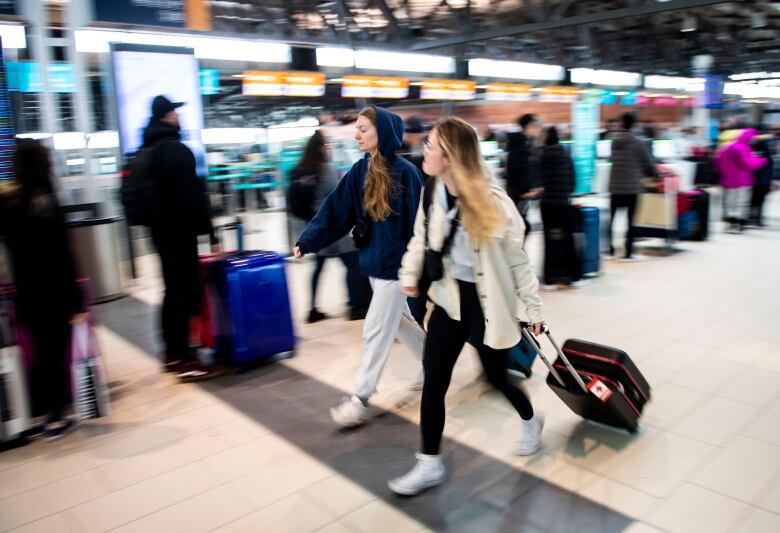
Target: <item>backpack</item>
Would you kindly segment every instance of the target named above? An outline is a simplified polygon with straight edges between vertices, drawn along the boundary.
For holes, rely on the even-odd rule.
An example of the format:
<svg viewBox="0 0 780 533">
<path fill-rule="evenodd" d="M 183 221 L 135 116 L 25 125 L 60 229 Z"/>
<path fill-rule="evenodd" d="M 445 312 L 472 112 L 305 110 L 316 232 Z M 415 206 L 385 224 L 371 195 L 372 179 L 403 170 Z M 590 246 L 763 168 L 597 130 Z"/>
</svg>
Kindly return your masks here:
<svg viewBox="0 0 780 533">
<path fill-rule="evenodd" d="M 159 186 L 152 171 L 153 156 L 155 152 L 154 146 L 142 148 L 132 156 L 120 175 L 122 180 L 120 190 L 121 198 L 127 220 L 129 225 L 144 226 L 150 227 L 158 221 L 161 213 L 161 202 Z"/>
<path fill-rule="evenodd" d="M 289 190 L 288 199 L 288 203 L 290 211 L 296 217 L 309 222 L 315 216 L 314 205 L 316 200 L 317 184 L 313 175 L 309 175 L 293 174 L 292 181 Z"/>
</svg>

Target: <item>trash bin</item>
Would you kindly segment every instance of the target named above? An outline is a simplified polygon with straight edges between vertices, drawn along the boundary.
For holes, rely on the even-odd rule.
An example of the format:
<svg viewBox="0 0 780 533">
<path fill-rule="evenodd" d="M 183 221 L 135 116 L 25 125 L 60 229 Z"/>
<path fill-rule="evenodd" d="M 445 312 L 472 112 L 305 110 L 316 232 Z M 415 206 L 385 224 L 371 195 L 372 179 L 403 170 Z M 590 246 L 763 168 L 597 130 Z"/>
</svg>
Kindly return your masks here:
<svg viewBox="0 0 780 533">
<path fill-rule="evenodd" d="M 118 250 L 117 248 L 119 223 L 123 221 L 123 217 L 92 217 L 67 221 L 67 225 L 76 264 L 77 276 L 91 279 L 93 303 L 101 303 L 117 299 L 125 295 L 122 290 Z"/>
</svg>

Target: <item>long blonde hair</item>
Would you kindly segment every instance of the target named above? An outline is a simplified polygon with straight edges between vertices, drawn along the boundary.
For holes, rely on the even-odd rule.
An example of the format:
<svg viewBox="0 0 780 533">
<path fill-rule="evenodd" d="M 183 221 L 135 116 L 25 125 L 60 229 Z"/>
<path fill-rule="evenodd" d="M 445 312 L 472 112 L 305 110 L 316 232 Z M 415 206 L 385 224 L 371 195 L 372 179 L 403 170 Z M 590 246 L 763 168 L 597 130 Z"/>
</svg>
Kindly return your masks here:
<svg viewBox="0 0 780 533">
<path fill-rule="evenodd" d="M 449 117 L 439 121 L 435 127 L 441 148 L 450 165 L 450 171 L 458 191 L 464 228 L 472 240 L 478 242 L 488 238 L 502 225 L 502 219 L 499 214 L 498 206 L 490 189 L 490 179 L 483 161 L 476 132 L 470 124 L 456 117 Z"/>
<path fill-rule="evenodd" d="M 364 211 L 375 221 L 381 221 L 394 213 L 390 205 L 389 200 L 394 191 L 394 185 L 389 164 L 379 150 L 378 145 L 370 154 L 367 172 L 364 184 Z M 360 112 L 360 116 L 364 116 L 377 128 L 377 113 L 375 108 L 369 107 Z"/>
</svg>

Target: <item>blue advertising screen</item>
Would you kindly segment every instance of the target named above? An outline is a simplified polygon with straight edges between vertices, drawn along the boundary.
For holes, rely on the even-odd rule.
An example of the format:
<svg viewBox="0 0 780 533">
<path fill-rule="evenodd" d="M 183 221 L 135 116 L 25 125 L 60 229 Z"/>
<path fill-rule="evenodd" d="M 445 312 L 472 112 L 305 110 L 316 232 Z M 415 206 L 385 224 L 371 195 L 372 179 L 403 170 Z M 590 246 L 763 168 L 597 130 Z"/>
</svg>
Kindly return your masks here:
<svg viewBox="0 0 780 533">
<path fill-rule="evenodd" d="M 28 93 L 36 93 L 43 92 L 43 81 L 40 74 L 40 68 L 37 62 L 10 62 L 6 62 L 7 85 L 9 91 L 18 91 Z M 48 79 L 50 92 L 59 93 L 72 93 L 76 91 L 75 75 L 72 64 L 61 62 L 54 62 L 49 64 L 48 71 Z"/>
<path fill-rule="evenodd" d="M 704 107 L 710 109 L 719 109 L 723 108 L 723 104 L 724 76 L 720 74 L 707 74 L 705 77 L 705 87 L 703 97 Z"/>
<path fill-rule="evenodd" d="M 15 4 L 15 0 L 0 0 L 0 15 L 15 15 L 16 13 Z"/>
<path fill-rule="evenodd" d="M 5 179 L 13 178 L 12 165 L 13 154 L 15 146 L 15 137 L 11 109 L 8 93 L 5 67 L 2 55 L 0 53 L 0 180 Z M 3 45 L 0 41 L 0 51 Z"/>
<path fill-rule="evenodd" d="M 95 0 L 95 19 L 101 21 L 139 25 L 165 26 L 181 28 L 185 26 L 185 0 Z"/>
<path fill-rule="evenodd" d="M 200 69 L 200 91 L 202 95 L 214 95 L 219 94 L 219 70 L 211 68 L 209 69 Z"/>
</svg>

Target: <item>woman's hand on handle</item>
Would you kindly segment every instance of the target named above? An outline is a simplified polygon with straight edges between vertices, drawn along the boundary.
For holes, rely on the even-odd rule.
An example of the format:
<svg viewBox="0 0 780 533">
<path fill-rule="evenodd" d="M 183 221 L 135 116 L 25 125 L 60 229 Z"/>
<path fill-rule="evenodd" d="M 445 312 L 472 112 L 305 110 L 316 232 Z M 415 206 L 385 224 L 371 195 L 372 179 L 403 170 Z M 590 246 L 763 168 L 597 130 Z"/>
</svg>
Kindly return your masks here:
<svg viewBox="0 0 780 533">
<path fill-rule="evenodd" d="M 402 286 L 401 291 L 405 296 L 415 298 L 419 296 L 419 291 L 417 287 L 403 287 Z"/>
<path fill-rule="evenodd" d="M 546 329 L 546 325 L 544 321 L 542 321 L 533 324 L 529 326 L 529 330 L 536 336 L 538 336 L 542 334 L 545 330 Z"/>
<path fill-rule="evenodd" d="M 304 253 L 302 253 L 299 246 L 295 246 L 293 250 L 293 254 L 295 258 L 296 259 L 300 259 L 304 257 Z"/>
</svg>

